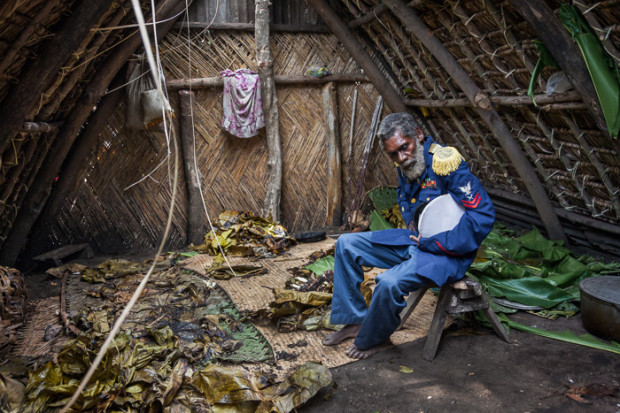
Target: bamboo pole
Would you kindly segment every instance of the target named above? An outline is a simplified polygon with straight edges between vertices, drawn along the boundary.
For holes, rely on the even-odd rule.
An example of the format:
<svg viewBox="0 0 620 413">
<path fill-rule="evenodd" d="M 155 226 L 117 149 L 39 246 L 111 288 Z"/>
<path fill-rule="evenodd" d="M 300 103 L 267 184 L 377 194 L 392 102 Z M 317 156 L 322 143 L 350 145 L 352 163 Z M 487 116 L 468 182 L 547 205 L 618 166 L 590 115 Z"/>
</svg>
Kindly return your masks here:
<svg viewBox="0 0 620 413">
<path fill-rule="evenodd" d="M 516 169 L 527 188 L 545 225 L 548 234 L 553 239 L 566 241 L 565 234 L 543 186 L 524 153 L 497 112 L 493 109 L 489 97 L 483 93 L 450 53 L 437 38 L 431 35 L 431 31 L 412 9 L 408 7 L 402 0 L 383 0 L 397 18 L 401 20 L 406 29 L 418 39 L 431 53 L 444 69 L 465 93 L 479 115 L 494 134 Z"/>
<path fill-rule="evenodd" d="M 289 85 L 323 84 L 331 82 L 369 82 L 368 78 L 363 74 L 355 73 L 343 73 L 341 74 L 334 74 L 318 78 L 310 76 L 298 75 L 274 75 L 274 80 L 276 84 Z M 190 89 L 200 89 L 207 88 L 222 87 L 224 82 L 222 77 L 211 77 L 207 78 L 174 79 L 166 82 L 167 90 Z"/>
<path fill-rule="evenodd" d="M 365 14 L 349 22 L 348 25 L 349 28 L 354 28 L 371 22 L 387 11 L 389 10 L 384 4 L 380 3 Z M 408 6 L 414 7 L 424 2 L 426 0 L 413 0 L 408 3 Z"/>
<path fill-rule="evenodd" d="M 40 29 L 42 20 L 48 17 L 50 12 L 57 5 L 57 1 L 46 1 L 35 17 L 25 25 L 19 37 L 15 41 L 11 42 L 10 47 L 5 53 L 1 62 L 0 63 L 0 73 L 4 73 L 14 61 L 14 59 L 18 52 L 27 44 L 30 39 L 30 37 L 35 31 Z"/>
<path fill-rule="evenodd" d="M 98 105 L 98 109 L 93 114 L 86 127 L 77 139 L 71 157 L 63 164 L 59 175 L 60 179 L 55 182 L 49 197 L 29 238 L 33 241 L 26 245 L 25 256 L 33 256 L 42 252 L 36 249 L 37 241 L 43 238 L 56 221 L 59 211 L 74 183 L 79 171 L 84 167 L 84 163 L 93 147 L 97 144 L 101 132 L 125 95 L 118 90 L 105 96 Z M 123 83 L 122 75 L 117 75 L 111 86 L 112 90 Z"/>
<path fill-rule="evenodd" d="M 50 194 L 54 179 L 85 122 L 92 113 L 92 109 L 103 95 L 110 82 L 127 60 L 141 43 L 141 37 L 135 34 L 104 62 L 99 71 L 99 76 L 93 79 L 86 88 L 82 98 L 65 121 L 62 128 L 39 169 L 36 180 L 28 192 L 19 211 L 9 235 L 5 241 L 0 252 L 0 264 L 13 266 L 26 242 L 32 226 L 39 216 Z M 184 9 L 186 4 L 184 0 L 162 0 L 159 5 L 155 20 L 160 21 L 177 15 Z M 173 19 L 162 24 L 157 31 L 159 38 L 163 38 L 174 23 Z"/>
<path fill-rule="evenodd" d="M 71 55 L 80 45 L 85 37 L 89 34 L 92 27 L 113 3 L 113 0 L 104 0 L 93 2 L 84 0 L 79 3 L 70 16 L 67 16 L 54 36 L 40 46 L 41 53 L 37 59 L 27 65 L 18 82 L 0 104 L 0 123 L 2 127 L 0 131 L 0 153 L 4 152 L 8 143 L 15 135 L 26 119 L 35 111 L 40 101 L 41 95 L 57 77 L 60 69 Z"/>
<path fill-rule="evenodd" d="M 206 30 L 224 30 L 255 32 L 255 23 L 220 23 L 198 22 L 189 22 L 187 23 L 180 23 L 174 26 L 180 29 L 187 29 L 188 27 L 191 29 Z M 270 31 L 275 32 L 287 32 L 310 33 L 329 33 L 329 29 L 323 25 L 310 25 L 306 24 L 302 25 L 276 24 L 269 24 Z"/>
<path fill-rule="evenodd" d="M 459 98 L 455 99 L 405 99 L 405 104 L 409 106 L 438 107 L 470 107 L 474 106 L 468 98 Z M 567 92 L 563 93 L 550 95 L 542 94 L 534 96 L 537 104 L 541 105 L 555 103 L 561 103 L 570 102 L 570 108 L 583 108 L 584 104 L 580 101 L 581 97 L 577 92 Z M 498 105 L 507 106 L 526 106 L 533 105 L 532 97 L 526 96 L 488 96 L 490 102 Z"/>
<path fill-rule="evenodd" d="M 55 122 L 24 122 L 18 132 L 35 133 L 42 133 L 57 132 L 62 124 L 59 120 Z"/>
<path fill-rule="evenodd" d="M 187 223 L 187 242 L 196 245 L 202 244 L 205 233 L 204 215 L 201 201 L 200 172 L 196 165 L 196 148 L 194 136 L 193 110 L 194 92 L 186 90 L 179 91 L 180 107 L 180 117 L 179 121 L 182 152 L 185 169 L 185 175 L 188 194 Z"/>
<path fill-rule="evenodd" d="M 261 84 L 261 91 L 269 155 L 268 165 L 269 169 L 269 177 L 265 199 L 263 215 L 271 218 L 275 223 L 280 221 L 280 207 L 282 172 L 282 161 L 279 125 L 278 99 L 276 94 L 269 41 L 270 36 L 269 27 L 270 19 L 269 14 L 270 0 L 255 0 L 255 33 L 256 55 L 259 76 Z"/>
<path fill-rule="evenodd" d="M 364 71 L 376 89 L 383 97 L 386 103 L 393 112 L 408 112 L 407 106 L 405 105 L 401 96 L 394 88 L 379 69 L 362 45 L 342 21 L 331 7 L 326 0 L 308 0 L 308 1 L 325 22 L 332 32 L 344 46 Z"/>
<path fill-rule="evenodd" d="M 571 81 L 576 90 L 581 96 L 583 101 L 595 120 L 597 127 L 603 131 L 607 131 L 606 123 L 593 85 L 587 68 L 579 48 L 572 39 L 570 35 L 556 16 L 551 8 L 544 3 L 537 0 L 509 0 L 511 5 L 528 23 L 536 35 L 545 45 L 557 63 Z"/>
<path fill-rule="evenodd" d="M 322 90 L 322 94 L 324 121 L 326 127 L 327 155 L 327 213 L 326 224 L 329 226 L 340 226 L 342 215 L 342 198 L 340 144 L 340 137 L 338 121 L 338 112 L 336 90 L 335 84 L 331 82 L 325 85 Z"/>
</svg>

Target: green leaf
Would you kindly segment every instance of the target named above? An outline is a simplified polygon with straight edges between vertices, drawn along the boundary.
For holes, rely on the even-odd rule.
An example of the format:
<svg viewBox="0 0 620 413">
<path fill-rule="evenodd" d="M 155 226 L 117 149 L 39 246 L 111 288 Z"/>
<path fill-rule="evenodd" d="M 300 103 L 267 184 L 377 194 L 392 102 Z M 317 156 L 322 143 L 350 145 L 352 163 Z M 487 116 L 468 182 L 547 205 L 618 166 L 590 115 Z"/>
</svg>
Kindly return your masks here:
<svg viewBox="0 0 620 413">
<path fill-rule="evenodd" d="M 403 373 L 407 373 L 409 374 L 413 373 L 413 368 L 407 367 L 409 366 L 401 365 L 399 369 L 399 372 Z"/>
<path fill-rule="evenodd" d="M 384 186 L 382 187 L 378 187 L 373 189 L 368 192 L 368 195 L 374 206 L 379 211 L 390 208 L 397 202 L 397 189 L 394 187 L 388 187 Z"/>
<path fill-rule="evenodd" d="M 371 231 L 374 231 L 395 228 L 376 210 L 372 210 L 370 217 L 370 227 Z"/>
<path fill-rule="evenodd" d="M 528 326 L 511 320 L 504 315 L 500 314 L 498 317 L 510 327 L 520 331 L 558 340 L 572 343 L 620 354 L 620 344 L 613 342 L 609 344 L 601 341 L 595 337 L 589 334 L 577 335 L 572 331 L 554 332 L 544 330 Z"/>
<path fill-rule="evenodd" d="M 512 301 L 515 301 L 526 305 L 539 306 L 546 308 L 550 308 L 564 301 L 573 299 L 572 295 L 550 284 L 543 279 L 538 277 L 529 277 L 520 279 L 498 280 L 485 277 L 480 277 L 481 280 L 488 289 L 489 294 L 495 297 L 504 297 Z"/>
<path fill-rule="evenodd" d="M 334 270 L 335 261 L 333 255 L 329 255 L 315 261 L 315 262 L 304 267 L 306 269 L 311 271 L 318 276 L 321 276 L 325 272 L 330 270 Z"/>
</svg>

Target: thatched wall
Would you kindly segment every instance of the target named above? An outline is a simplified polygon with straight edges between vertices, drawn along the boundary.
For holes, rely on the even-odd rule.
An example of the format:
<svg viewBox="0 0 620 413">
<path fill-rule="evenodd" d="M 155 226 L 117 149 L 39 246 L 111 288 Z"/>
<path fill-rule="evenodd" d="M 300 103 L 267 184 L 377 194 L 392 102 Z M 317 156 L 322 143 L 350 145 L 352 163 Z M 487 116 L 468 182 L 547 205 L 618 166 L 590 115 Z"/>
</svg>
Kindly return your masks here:
<svg viewBox="0 0 620 413">
<path fill-rule="evenodd" d="M 43 239 L 33 240 L 42 250 L 71 242 L 88 241 L 100 252 L 151 248 L 159 241 L 164 227 L 171 196 L 173 158 L 167 161 L 167 146 L 163 132 L 156 128 L 148 132 L 138 132 L 125 128 L 124 107 L 119 107 L 81 171 L 59 214 L 57 224 L 48 230 Z M 327 196 L 326 131 L 321 100 L 321 85 L 277 85 L 283 164 L 281 222 L 291 231 L 322 228 L 326 226 Z M 195 118 L 196 144 L 207 210 L 211 217 L 226 209 L 260 212 L 263 206 L 268 174 L 268 153 L 264 131 L 254 138 L 239 139 L 223 131 L 220 126 L 222 115 L 222 89 L 196 90 Z M 190 56 L 186 33 L 171 34 L 161 46 L 162 61 L 169 79 L 218 76 L 222 69 L 254 68 L 254 41 L 252 32 L 218 32 L 192 33 Z M 272 53 L 275 75 L 301 75 L 312 65 L 326 65 L 333 73 L 356 72 L 359 68 L 333 36 L 324 34 L 272 33 Z M 353 151 L 353 180 L 350 187 L 355 190 L 363 147 L 378 95 L 370 84 L 338 83 L 337 87 L 343 173 L 344 205 L 352 196 L 347 191 L 349 178 L 347 158 L 353 91 L 357 88 L 358 94 Z M 395 172 L 392 165 L 376 146 L 369 161 L 365 189 L 382 184 L 395 184 Z M 179 195 L 169 247 L 185 246 L 187 196 L 181 163 Z M 171 94 L 171 103 L 178 114 L 178 96 Z"/>
</svg>

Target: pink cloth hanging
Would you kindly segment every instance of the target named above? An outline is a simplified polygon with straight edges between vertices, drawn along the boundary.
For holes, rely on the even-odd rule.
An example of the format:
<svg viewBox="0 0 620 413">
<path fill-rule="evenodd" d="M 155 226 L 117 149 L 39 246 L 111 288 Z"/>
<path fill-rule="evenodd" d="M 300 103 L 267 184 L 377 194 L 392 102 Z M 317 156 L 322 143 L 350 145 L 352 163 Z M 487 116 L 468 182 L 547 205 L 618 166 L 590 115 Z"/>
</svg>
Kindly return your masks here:
<svg viewBox="0 0 620 413">
<path fill-rule="evenodd" d="M 261 98 L 259 77 L 256 73 L 248 69 L 240 69 L 233 71 L 226 69 L 219 74 L 224 78 L 223 99 L 223 112 L 222 127 L 229 132 L 234 135 L 241 138 L 248 138 L 256 135 L 259 129 L 264 127 L 264 117 Z"/>
</svg>

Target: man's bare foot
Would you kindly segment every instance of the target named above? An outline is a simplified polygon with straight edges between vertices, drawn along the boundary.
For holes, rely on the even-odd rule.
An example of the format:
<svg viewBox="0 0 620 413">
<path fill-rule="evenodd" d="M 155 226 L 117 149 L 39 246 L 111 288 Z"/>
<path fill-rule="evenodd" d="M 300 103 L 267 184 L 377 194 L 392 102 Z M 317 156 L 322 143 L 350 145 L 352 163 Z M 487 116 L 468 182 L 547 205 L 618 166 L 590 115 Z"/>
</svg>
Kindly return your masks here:
<svg viewBox="0 0 620 413">
<path fill-rule="evenodd" d="M 353 343 L 345 353 L 348 357 L 356 359 L 364 359 L 368 358 L 377 352 L 391 345 L 391 343 L 389 340 L 384 343 L 370 348 L 365 350 L 359 350 Z"/>
<path fill-rule="evenodd" d="M 356 337 L 361 327 L 358 323 L 353 325 L 347 325 L 340 330 L 334 332 L 329 334 L 322 339 L 322 344 L 326 346 L 336 345 L 347 339 Z"/>
</svg>

